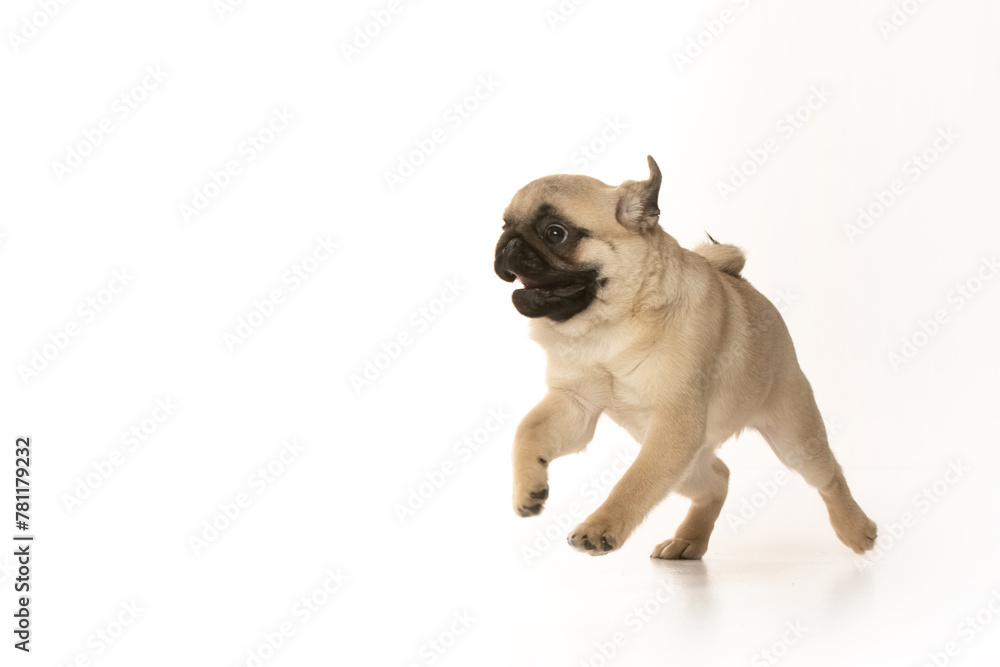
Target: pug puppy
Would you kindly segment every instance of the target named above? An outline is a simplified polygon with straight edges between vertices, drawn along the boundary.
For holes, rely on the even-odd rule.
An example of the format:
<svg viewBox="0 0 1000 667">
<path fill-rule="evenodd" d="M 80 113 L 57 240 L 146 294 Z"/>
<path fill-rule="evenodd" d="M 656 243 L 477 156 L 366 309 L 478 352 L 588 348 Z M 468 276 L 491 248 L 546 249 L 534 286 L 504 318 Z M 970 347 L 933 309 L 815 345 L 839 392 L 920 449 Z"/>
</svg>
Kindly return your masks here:
<svg viewBox="0 0 1000 667">
<path fill-rule="evenodd" d="M 746 427 L 758 430 L 781 461 L 819 491 L 838 539 L 859 554 L 873 548 L 877 529 L 853 498 L 841 469 L 829 447 L 824 426 L 809 383 L 798 364 L 789 332 L 776 308 L 740 275 L 746 258 L 738 248 L 710 240 L 692 251 L 683 248 L 659 226 L 658 194 L 662 175 L 653 157 L 648 157 L 650 176 L 646 181 L 626 181 L 616 187 L 583 175 L 552 175 L 533 181 L 516 193 L 503 215 L 504 227 L 495 251 L 495 273 L 505 281 L 522 283 L 511 295 L 515 308 L 530 319 L 530 336 L 547 351 L 547 393 L 517 426 L 513 449 L 513 507 L 522 518 L 540 514 L 548 494 L 547 467 L 555 458 L 583 450 L 592 438 L 599 415 L 607 414 L 641 444 L 640 453 L 598 509 L 568 535 L 568 544 L 580 551 L 597 556 L 619 549 L 648 513 L 672 491 L 693 502 L 674 536 L 653 548 L 654 559 L 701 559 L 727 494 L 729 471 L 713 450 Z"/>
</svg>

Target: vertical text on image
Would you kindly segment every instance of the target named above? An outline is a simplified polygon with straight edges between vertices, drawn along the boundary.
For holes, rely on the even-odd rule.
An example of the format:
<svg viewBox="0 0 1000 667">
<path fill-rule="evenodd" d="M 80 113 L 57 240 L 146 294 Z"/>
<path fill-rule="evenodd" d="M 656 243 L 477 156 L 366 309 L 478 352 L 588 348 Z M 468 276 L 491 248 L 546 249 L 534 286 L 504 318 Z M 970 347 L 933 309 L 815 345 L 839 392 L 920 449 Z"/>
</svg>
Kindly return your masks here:
<svg viewBox="0 0 1000 667">
<path fill-rule="evenodd" d="M 30 436 L 16 438 L 14 445 L 15 469 L 15 528 L 21 533 L 14 533 L 14 555 L 17 562 L 17 573 L 14 583 L 16 610 L 14 614 L 14 634 L 17 640 L 14 644 L 15 649 L 29 652 L 32 632 L 31 621 L 31 571 L 33 535 L 25 533 L 30 530 L 31 512 L 31 440 Z"/>
</svg>

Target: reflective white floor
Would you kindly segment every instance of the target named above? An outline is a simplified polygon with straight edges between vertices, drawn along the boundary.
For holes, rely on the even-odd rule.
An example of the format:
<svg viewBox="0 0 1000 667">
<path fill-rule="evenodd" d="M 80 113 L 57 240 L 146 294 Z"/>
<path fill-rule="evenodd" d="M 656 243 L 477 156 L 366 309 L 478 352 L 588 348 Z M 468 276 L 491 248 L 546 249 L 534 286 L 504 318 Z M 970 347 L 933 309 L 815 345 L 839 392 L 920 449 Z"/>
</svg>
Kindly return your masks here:
<svg viewBox="0 0 1000 667">
<path fill-rule="evenodd" d="M 37 657 L 45 664 L 69 665 L 81 657 L 99 665 L 222 664 L 248 667 L 354 665 L 601 667 L 605 665 L 968 665 L 996 665 L 1000 647 L 1000 545 L 995 514 L 998 504 L 997 466 L 951 459 L 932 469 L 844 469 L 858 502 L 879 525 L 881 550 L 864 559 L 837 541 L 818 494 L 797 477 L 782 478 L 779 467 L 742 466 L 740 452 L 764 449 L 763 443 L 745 443 L 722 454 L 732 469 L 730 493 L 703 561 L 669 562 L 649 559 L 652 547 L 670 535 L 688 508 L 685 499 L 669 497 L 618 551 L 597 558 L 578 553 L 565 544 L 565 534 L 603 500 L 615 474 L 613 447 L 605 440 L 585 454 L 552 463 L 547 509 L 539 518 L 519 519 L 509 506 L 509 448 L 488 447 L 435 490 L 406 522 L 399 521 L 393 504 L 406 498 L 400 480 L 340 475 L 342 451 L 314 447 L 310 466 L 291 464 L 288 471 L 196 556 L 187 538 L 202 529 L 190 517 L 230 498 L 209 487 L 180 512 L 149 482 L 153 459 L 137 459 L 132 469 L 71 517 L 47 511 L 48 539 L 40 544 L 35 568 L 44 587 L 35 600 Z M 140 618 L 123 629 L 116 623 L 124 604 L 141 607 Z M 115 636 L 107 646 L 93 638 L 99 630 Z M 424 476 L 402 470 L 408 481 Z M 108 532 L 107 525 L 131 527 Z"/>
<path fill-rule="evenodd" d="M 985 470 L 950 472 L 947 464 L 938 469 L 898 471 L 847 470 L 860 503 L 879 524 L 881 548 L 863 560 L 837 541 L 817 494 L 796 477 L 771 486 L 777 469 L 734 470 L 730 496 L 705 559 L 697 562 L 667 562 L 648 559 L 650 548 L 670 534 L 687 507 L 682 499 L 670 499 L 656 511 L 620 551 L 596 559 L 576 553 L 566 545 L 558 518 L 562 494 L 553 490 L 548 515 L 526 520 L 498 518 L 497 539 L 492 556 L 475 558 L 476 544 L 454 562 L 421 550 L 416 558 L 441 578 L 429 605 L 468 598 L 478 622 L 463 636 L 457 636 L 446 664 L 570 665 L 575 666 L 679 664 L 692 665 L 996 665 L 1000 654 L 1000 542 L 996 525 L 982 523 L 981 504 L 997 502 Z M 439 619 L 444 630 L 447 613 L 427 611 L 419 621 Z M 415 664 L 430 664 L 417 649 L 411 658 Z M 545 534 L 559 534 L 549 545 Z"/>
<path fill-rule="evenodd" d="M 508 508 L 506 480 L 495 472 L 508 454 L 498 447 L 452 479 L 401 529 L 387 511 L 381 528 L 358 531 L 348 520 L 313 536 L 296 538 L 291 553 L 276 544 L 274 534 L 240 527 L 200 560 L 184 564 L 147 597 L 161 621 L 144 626 L 112 657 L 121 664 L 185 628 L 205 659 L 239 665 L 503 665 L 593 667 L 608 665 L 996 665 L 1000 647 L 1000 540 L 986 508 L 997 506 L 992 470 L 980 467 L 946 480 L 948 468 L 895 471 L 847 469 L 847 475 L 861 504 L 880 525 L 882 550 L 864 560 L 836 540 L 817 494 L 796 477 L 770 487 L 778 468 L 734 468 L 730 496 L 705 559 L 693 563 L 649 560 L 651 547 L 669 535 L 686 511 L 686 502 L 673 497 L 656 510 L 620 551 L 595 559 L 576 552 L 564 543 L 566 517 L 575 502 L 587 512 L 604 499 L 579 494 L 599 456 L 554 467 L 549 507 L 540 518 L 520 519 Z M 324 564 L 344 563 L 349 579 L 344 584 L 307 617 L 290 612 L 292 602 L 319 589 Z M 295 631 L 272 654 L 264 644 L 286 620 Z M 271 520 L 263 506 L 248 521 Z M 191 598 L 200 595 L 211 605 L 191 607 Z"/>
</svg>

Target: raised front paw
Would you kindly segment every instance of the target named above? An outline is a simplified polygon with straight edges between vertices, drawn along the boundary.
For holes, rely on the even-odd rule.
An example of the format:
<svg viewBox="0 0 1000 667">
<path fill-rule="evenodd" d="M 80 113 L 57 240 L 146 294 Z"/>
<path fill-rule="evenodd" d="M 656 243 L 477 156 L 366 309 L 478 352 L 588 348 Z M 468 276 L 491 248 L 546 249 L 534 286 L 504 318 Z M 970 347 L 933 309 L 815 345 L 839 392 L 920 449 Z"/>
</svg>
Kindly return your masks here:
<svg viewBox="0 0 1000 667">
<path fill-rule="evenodd" d="M 522 517 L 529 517 L 539 515 L 549 494 L 547 479 L 547 472 L 544 464 L 539 462 L 516 478 L 515 477 L 513 500 L 513 506 L 516 513 Z"/>
<path fill-rule="evenodd" d="M 625 535 L 623 530 L 615 524 L 615 520 L 591 517 L 572 530 L 567 539 L 569 545 L 581 552 L 587 553 L 593 556 L 603 555 L 617 549 L 624 543 Z"/>
</svg>

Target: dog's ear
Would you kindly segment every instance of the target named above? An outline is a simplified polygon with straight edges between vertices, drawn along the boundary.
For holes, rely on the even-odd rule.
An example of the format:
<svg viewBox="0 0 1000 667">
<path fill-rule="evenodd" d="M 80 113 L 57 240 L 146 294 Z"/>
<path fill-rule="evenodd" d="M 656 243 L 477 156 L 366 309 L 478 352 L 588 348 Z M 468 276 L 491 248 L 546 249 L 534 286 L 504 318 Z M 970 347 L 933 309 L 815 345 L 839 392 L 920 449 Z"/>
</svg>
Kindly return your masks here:
<svg viewBox="0 0 1000 667">
<path fill-rule="evenodd" d="M 644 231 L 656 225 L 659 217 L 658 196 L 662 178 L 661 173 L 655 161 L 651 156 L 647 156 L 650 173 L 649 179 L 645 181 L 637 181 L 627 180 L 618 187 L 619 198 L 616 210 L 616 217 L 619 223 L 633 231 Z"/>
</svg>

